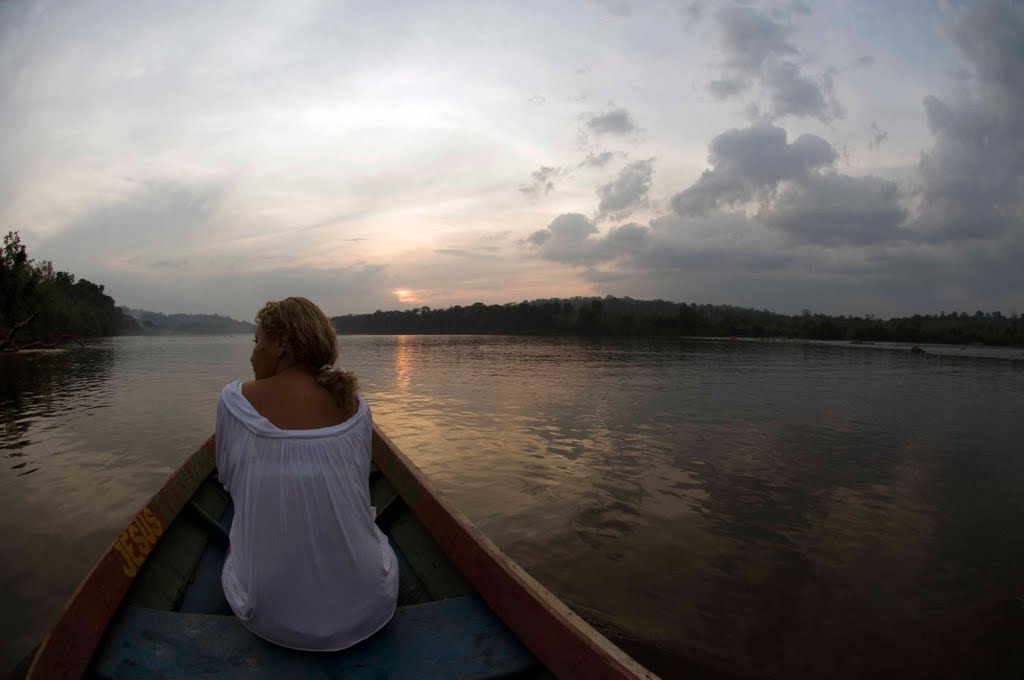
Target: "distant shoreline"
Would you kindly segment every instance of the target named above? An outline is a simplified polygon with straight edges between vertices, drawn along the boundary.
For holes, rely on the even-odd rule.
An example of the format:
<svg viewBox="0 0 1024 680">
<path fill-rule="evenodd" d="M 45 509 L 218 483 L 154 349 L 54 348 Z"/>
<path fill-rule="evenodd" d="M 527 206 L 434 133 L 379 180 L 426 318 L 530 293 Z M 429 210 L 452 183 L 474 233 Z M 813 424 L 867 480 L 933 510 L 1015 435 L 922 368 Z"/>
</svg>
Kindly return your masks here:
<svg viewBox="0 0 1024 680">
<path fill-rule="evenodd" d="M 625 337 L 702 337 L 787 338 L 825 341 L 934 343 L 947 345 L 1024 346 L 1024 318 L 1017 314 L 955 312 L 882 319 L 870 314 L 865 316 L 831 316 L 806 310 L 797 316 L 728 305 L 692 304 L 607 296 L 603 298 L 548 299 L 498 305 L 476 304 L 439 309 L 426 307 L 331 317 L 339 334 L 498 334 L 548 336 Z"/>
<path fill-rule="evenodd" d="M 1015 344 L 960 343 L 934 341 L 888 340 L 861 342 L 839 339 L 798 337 L 794 336 L 756 336 L 655 334 L 643 335 L 637 334 L 629 335 L 599 334 L 583 335 L 576 333 L 553 333 L 462 331 L 412 331 L 394 332 L 372 331 L 359 332 L 337 330 L 337 336 L 431 336 L 532 337 L 600 339 L 630 339 L 703 340 L 761 342 L 784 342 L 794 344 L 821 344 L 831 346 L 871 349 L 876 348 L 886 348 L 892 345 L 948 347 L 955 347 L 979 349 L 991 349 L 1024 350 L 1024 346 Z"/>
</svg>

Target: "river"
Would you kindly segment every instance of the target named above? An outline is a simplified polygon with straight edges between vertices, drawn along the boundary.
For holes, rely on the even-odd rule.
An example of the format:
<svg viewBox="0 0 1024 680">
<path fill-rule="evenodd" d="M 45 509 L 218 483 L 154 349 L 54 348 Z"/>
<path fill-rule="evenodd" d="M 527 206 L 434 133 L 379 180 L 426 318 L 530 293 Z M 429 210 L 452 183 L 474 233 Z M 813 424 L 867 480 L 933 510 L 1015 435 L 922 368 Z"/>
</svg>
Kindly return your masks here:
<svg viewBox="0 0 1024 680">
<path fill-rule="evenodd" d="M 377 422 L 471 520 L 532 574 L 627 650 L 664 677 L 700 674 L 749 677 L 1024 676 L 1024 354 L 1018 349 L 934 348 L 915 356 L 907 347 L 693 339 L 599 340 L 497 336 L 341 336 L 342 364 L 357 372 Z M 0 529 L 5 555 L 0 571 L 7 615 L 0 618 L 0 665 L 10 666 L 37 642 L 79 580 L 148 497 L 212 431 L 218 390 L 229 380 L 249 377 L 250 337 L 115 337 L 72 349 L 0 357 Z"/>
</svg>

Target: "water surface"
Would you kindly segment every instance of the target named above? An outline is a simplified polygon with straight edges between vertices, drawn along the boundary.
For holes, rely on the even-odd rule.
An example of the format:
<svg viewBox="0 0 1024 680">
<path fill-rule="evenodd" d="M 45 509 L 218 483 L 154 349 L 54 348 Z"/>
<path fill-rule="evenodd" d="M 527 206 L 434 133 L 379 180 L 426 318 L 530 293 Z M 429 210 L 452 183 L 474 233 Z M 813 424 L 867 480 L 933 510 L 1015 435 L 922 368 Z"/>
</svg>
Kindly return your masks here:
<svg viewBox="0 0 1024 680">
<path fill-rule="evenodd" d="M 669 678 L 689 670 L 745 676 L 986 675 L 1021 676 L 1024 666 L 1024 542 L 1021 535 L 1024 432 L 1024 355 L 1018 350 L 934 348 L 915 356 L 904 347 L 674 339 L 596 340 L 479 336 L 342 336 L 344 365 L 356 371 L 379 424 L 474 522 L 543 583 L 654 670 Z M 249 337 L 112 338 L 81 349 L 0 357 L 0 522 L 6 558 L 0 569 L 9 615 L 0 619 L 3 664 L 11 664 L 38 640 L 78 581 L 146 499 L 212 430 L 217 392 L 225 382 L 248 375 Z"/>
</svg>

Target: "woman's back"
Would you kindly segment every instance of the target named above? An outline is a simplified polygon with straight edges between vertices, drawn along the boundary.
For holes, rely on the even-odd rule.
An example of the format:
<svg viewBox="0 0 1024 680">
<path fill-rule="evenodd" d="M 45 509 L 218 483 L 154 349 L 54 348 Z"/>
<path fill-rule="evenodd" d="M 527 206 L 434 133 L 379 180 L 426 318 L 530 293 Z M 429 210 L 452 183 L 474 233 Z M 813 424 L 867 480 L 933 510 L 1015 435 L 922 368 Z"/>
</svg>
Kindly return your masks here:
<svg viewBox="0 0 1024 680">
<path fill-rule="evenodd" d="M 303 371 L 286 371 L 264 379 L 244 382 L 241 386 L 242 394 L 255 410 L 277 428 L 283 430 L 306 430 L 326 428 L 343 423 L 357 413 L 358 403 L 345 408 L 336 403 L 332 395 L 318 385 L 313 375 Z"/>
<path fill-rule="evenodd" d="M 217 416 L 217 463 L 220 477 L 235 503 L 235 517 L 230 536 L 231 548 L 222 577 L 226 598 L 237 615 L 254 633 L 283 646 L 318 651 L 343 649 L 368 637 L 391 619 L 397 595 L 398 569 L 394 553 L 375 524 L 368 490 L 372 425 L 369 408 L 361 398 L 350 413 L 319 395 L 320 388 L 303 384 L 304 377 L 283 374 L 250 383 L 232 382 L 221 392 Z"/>
</svg>

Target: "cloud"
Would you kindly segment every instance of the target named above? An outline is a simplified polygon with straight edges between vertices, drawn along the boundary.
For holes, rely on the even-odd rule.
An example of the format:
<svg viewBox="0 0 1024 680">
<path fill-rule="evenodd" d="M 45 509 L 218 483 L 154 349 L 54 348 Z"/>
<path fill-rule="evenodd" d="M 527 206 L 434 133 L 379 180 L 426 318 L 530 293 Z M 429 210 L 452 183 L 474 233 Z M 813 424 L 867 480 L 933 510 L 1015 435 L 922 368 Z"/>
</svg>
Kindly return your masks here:
<svg viewBox="0 0 1024 680">
<path fill-rule="evenodd" d="M 603 236 L 598 236 L 598 228 L 585 216 L 577 213 L 569 213 L 558 216 L 546 228 L 533 232 L 527 239 L 527 243 L 536 249 L 537 254 L 543 259 L 566 264 L 588 266 L 625 258 L 641 257 L 650 248 L 650 228 L 634 223 L 613 227 Z"/>
<path fill-rule="evenodd" d="M 706 4 L 701 0 L 692 0 L 681 7 L 679 11 L 685 22 L 689 24 L 695 24 L 700 22 L 706 11 Z"/>
<path fill-rule="evenodd" d="M 788 115 L 815 117 L 825 121 L 832 117 L 827 100 L 827 88 L 831 90 L 831 85 L 819 84 L 802 75 L 800 67 L 791 61 L 777 60 L 768 60 L 762 65 L 761 74 L 762 82 L 769 94 L 773 111 L 778 115 Z"/>
<path fill-rule="evenodd" d="M 741 272 L 783 276 L 807 257 L 787 246 L 771 232 L 741 213 L 725 213 L 697 220 L 668 215 L 651 220 L 648 225 L 629 223 L 612 227 L 603 234 L 581 214 L 568 214 L 557 217 L 548 228 L 534 232 L 529 241 L 536 254 L 545 260 L 583 268 L 583 276 L 586 280 L 616 289 L 624 282 L 635 284 L 660 280 L 679 282 L 690 276 Z M 679 298 L 682 290 L 676 290 L 672 297 Z"/>
<path fill-rule="evenodd" d="M 555 244 L 559 242 L 572 243 L 587 238 L 588 235 L 597 231 L 596 227 L 583 215 L 576 213 L 562 214 L 554 220 L 547 228 L 533 232 L 527 239 L 533 245 Z"/>
<path fill-rule="evenodd" d="M 767 124 L 761 124 L 742 129 L 734 129 L 717 135 L 709 146 L 709 162 L 713 169 L 704 172 L 694 185 L 672 197 L 672 205 L 675 212 L 685 216 L 707 215 L 720 207 L 743 203 L 766 195 L 775 189 L 780 182 L 804 177 L 813 170 L 833 165 L 839 156 L 828 142 L 817 136 L 808 134 L 800 136 L 791 144 L 787 142 L 787 132 L 782 128 Z"/>
<path fill-rule="evenodd" d="M 710 81 L 707 86 L 710 93 L 715 97 L 719 99 L 725 99 L 741 93 L 747 90 L 750 86 L 750 81 L 746 78 L 739 76 L 733 76 Z"/>
<path fill-rule="evenodd" d="M 541 195 L 548 195 L 555 187 L 553 179 L 565 173 L 562 168 L 549 166 L 541 166 L 539 169 L 531 173 L 531 184 L 520 187 L 519 191 L 525 195 L 532 197 L 537 197 Z"/>
<path fill-rule="evenodd" d="M 634 296 L 705 302 L 724 302 L 793 313 L 806 306 L 832 313 L 873 313 L 886 315 L 978 306 L 979 295 L 993 307 L 1011 311 L 1022 309 L 1019 263 L 1024 256 L 1024 233 L 1001 245 L 977 241 L 966 244 L 924 244 L 897 238 L 880 246 L 869 241 L 877 236 L 855 237 L 856 223 L 846 232 L 815 235 L 813 243 L 766 224 L 763 215 L 748 216 L 741 212 L 720 212 L 707 217 L 693 218 L 670 214 L 651 220 L 647 226 L 631 223 L 601 232 L 582 215 L 564 215 L 533 235 L 532 252 L 543 261 L 567 264 L 594 286 L 595 293 L 621 295 L 624 289 Z M 887 193 L 892 191 L 883 181 L 826 174 L 819 182 L 826 185 L 810 196 L 794 194 L 779 206 L 792 208 L 776 218 L 806 215 L 795 207 L 809 205 L 818 197 L 827 207 L 830 198 L 862 203 L 860 213 L 866 217 L 878 201 L 891 209 L 878 211 L 891 228 L 899 216 Z"/>
<path fill-rule="evenodd" d="M 922 181 L 919 212 L 910 227 L 924 239 L 934 242 L 998 238 L 1019 230 L 1024 220 L 1024 152 L 1020 143 L 1024 136 L 1024 48 L 1020 42 L 1024 32 L 1024 7 L 1000 0 L 982 0 L 955 14 L 949 33 L 971 66 L 968 83 L 945 100 L 931 95 L 925 98 L 924 107 L 929 128 L 935 139 L 932 149 L 923 154 L 919 165 Z"/>
<path fill-rule="evenodd" d="M 185 269 L 159 269 L 140 271 L 111 270 L 101 281 L 107 285 L 107 291 L 119 304 L 156 311 L 198 313 L 221 313 L 249 321 L 264 302 L 293 295 L 302 295 L 313 300 L 330 315 L 346 311 L 371 311 L 375 308 L 392 308 L 394 300 L 390 292 L 397 283 L 387 266 L 366 263 L 343 267 L 319 269 L 302 266 L 288 266 L 274 267 L 258 272 L 245 271 L 226 265 L 222 259 L 192 257 Z"/>
<path fill-rule="evenodd" d="M 647 250 L 650 243 L 650 228 L 634 223 L 612 227 L 602 241 L 609 253 L 620 253 L 634 256 Z"/>
<path fill-rule="evenodd" d="M 788 36 L 789 30 L 777 21 L 772 20 L 750 7 L 731 4 L 724 4 L 715 15 L 720 40 L 728 67 L 744 73 L 755 75 L 759 74 L 762 64 L 770 59 L 799 55 L 798 51 L 789 41 Z"/>
<path fill-rule="evenodd" d="M 942 44 L 912 38 L 931 35 L 931 10 L 918 7 L 851 22 L 822 7 L 808 20 L 786 0 L 675 3 L 684 16 L 628 1 L 563 7 L 545 18 L 487 3 L 380 13 L 374 5 L 339 8 L 299 2 L 252 6 L 235 1 L 217 9 L 188 1 L 158 22 L 145 3 L 117 9 L 76 4 L 0 3 L 0 116 L 8 133 L 0 149 L 0 219 L 32 240 L 31 252 L 127 295 L 165 300 L 161 311 L 249 311 L 255 281 L 261 297 L 279 296 L 278 285 L 307 287 L 299 273 L 329 266 L 308 285 L 326 291 L 337 273 L 338 311 L 366 304 L 393 305 L 392 289 L 451 290 L 454 303 L 487 288 L 497 301 L 528 285 L 576 292 L 588 282 L 618 274 L 685 293 L 705 276 L 707 299 L 742 300 L 745 291 L 771 287 L 752 272 L 787 278 L 786 293 L 814 296 L 827 288 L 816 283 L 855 270 L 907 284 L 911 271 L 933 284 L 945 270 L 961 291 L 1021 291 L 1022 125 L 1019 2 L 957 2 L 949 35 L 966 58 L 951 64 Z M 838 174 L 840 143 L 816 124 L 839 114 L 835 94 L 846 81 L 810 55 L 812 41 L 816 52 L 850 67 L 872 53 L 893 72 L 863 69 L 844 75 L 862 96 L 836 135 L 865 144 L 887 131 L 884 152 L 851 159 L 918 166 L 918 193 L 901 195 L 864 166 Z M 507 229 L 519 237 L 570 210 L 584 213 L 595 230 L 581 235 L 545 228 L 532 247 L 583 264 L 555 267 L 551 260 L 448 235 L 447 230 Z M 692 166 L 694 144 L 707 145 L 751 99 L 763 124 L 714 138 L 702 179 Z M 658 195 L 661 185 L 680 190 L 666 219 L 648 224 L 624 210 L 673 195 Z M 644 193 L 644 174 L 621 182 L 620 167 L 658 152 L 658 175 Z M 388 262 L 368 289 L 352 279 L 361 262 Z M 724 103 L 687 101 L 680 88 L 706 83 Z M 952 94 L 927 83 L 956 66 L 965 66 Z M 539 220 L 523 196 L 545 197 L 555 211 Z M 626 160 L 614 150 L 643 132 L 646 143 Z M 560 143 L 572 123 L 589 138 L 586 147 Z M 552 19 L 589 30 L 554 33 L 537 30 Z M 682 21 L 704 22 L 680 44 Z M 563 101 L 585 86 L 590 104 Z M 645 82 L 677 85 L 636 91 L 638 73 Z M 634 6 L 626 22 L 602 14 Z M 585 172 L 595 179 L 570 185 L 569 174 Z M 884 252 L 889 259 L 866 261 L 866 252 Z M 381 52 L 381 34 L 399 48 Z M 593 63 L 582 82 L 572 70 Z M 911 60 L 892 63 L 893 48 Z M 781 116 L 800 116 L 801 128 Z"/>
<path fill-rule="evenodd" d="M 813 174 L 790 184 L 767 209 L 757 215 L 766 225 L 780 229 L 793 238 L 794 242 L 828 246 L 890 242 L 904 238 L 898 228 L 908 215 L 900 203 L 900 194 L 895 183 L 875 176 L 855 177 L 839 174 Z"/>
<path fill-rule="evenodd" d="M 630 113 L 625 108 L 619 108 L 603 114 L 591 114 L 587 120 L 586 127 L 596 135 L 626 135 L 637 129 Z"/>
<path fill-rule="evenodd" d="M 492 259 L 497 256 L 492 253 L 483 253 L 461 248 L 439 248 L 433 250 L 434 253 L 440 255 L 464 258 L 488 258 Z"/>
<path fill-rule="evenodd" d="M 627 154 L 620 152 L 603 151 L 597 154 L 589 153 L 586 159 L 580 163 L 578 167 L 586 167 L 603 168 L 615 158 L 626 158 Z"/>
<path fill-rule="evenodd" d="M 712 96 L 723 99 L 745 93 L 754 83 L 758 83 L 771 104 L 770 114 L 775 117 L 790 115 L 815 118 L 827 122 L 844 114 L 834 94 L 833 79 L 835 71 L 827 70 L 815 80 L 803 72 L 800 52 L 790 40 L 790 27 L 779 20 L 773 19 L 750 6 L 727 4 L 714 13 L 720 46 L 724 57 L 724 72 L 722 76 L 709 82 L 707 87 Z M 792 3 L 778 12 L 779 19 L 785 19 L 794 13 L 806 14 L 810 10 L 802 3 Z"/>
<path fill-rule="evenodd" d="M 812 9 L 810 5 L 802 0 L 790 0 L 786 9 L 790 13 L 803 14 L 807 15 L 812 13 Z"/>
<path fill-rule="evenodd" d="M 718 273 L 744 271 L 758 271 L 763 272 L 784 270 L 800 258 L 798 250 L 789 245 L 775 231 L 765 228 L 761 222 L 741 212 L 721 212 L 711 216 L 699 218 L 687 218 L 671 213 L 652 219 L 649 224 L 651 236 L 649 250 L 640 257 L 634 258 L 632 264 L 637 268 L 645 268 L 662 277 L 671 271 Z"/>
<path fill-rule="evenodd" d="M 609 14 L 621 18 L 630 16 L 632 9 L 630 3 L 625 0 L 591 0 L 592 4 L 596 5 Z"/>
<path fill-rule="evenodd" d="M 189 263 L 189 258 L 179 258 L 177 259 L 162 259 L 151 261 L 148 265 L 156 268 L 173 269 L 185 269 Z"/>
<path fill-rule="evenodd" d="M 760 223 L 784 233 L 793 243 L 827 246 L 889 242 L 907 238 L 900 228 L 907 216 L 898 187 L 894 182 L 873 176 L 853 177 L 831 171 L 839 155 L 823 138 L 804 134 L 789 144 L 784 128 L 763 124 L 721 133 L 711 141 L 709 159 L 712 169 L 707 171 L 691 186 L 673 197 L 672 204 L 675 213 L 683 217 L 707 217 L 723 209 L 757 201 L 761 204 L 757 217 Z"/>
<path fill-rule="evenodd" d="M 67 228 L 44 243 L 48 258 L 73 271 L 123 259 L 127 261 L 137 257 L 148 258 L 152 265 L 159 267 L 161 262 L 180 261 L 167 255 L 177 253 L 203 239 L 214 222 L 226 187 L 220 184 L 187 185 L 175 182 L 146 181 L 137 185 L 126 195 L 94 207 L 77 218 Z"/>
<path fill-rule="evenodd" d="M 600 198 L 598 213 L 598 219 L 622 219 L 626 217 L 637 208 L 646 204 L 647 196 L 650 189 L 653 172 L 653 159 L 632 162 L 621 170 L 618 176 L 614 181 L 598 187 L 597 193 Z"/>
<path fill-rule="evenodd" d="M 872 138 L 869 142 L 868 145 L 870 149 L 876 149 L 887 139 L 888 133 L 879 127 L 876 121 L 872 121 L 870 128 L 872 134 Z"/>
<path fill-rule="evenodd" d="M 587 262 L 585 252 L 587 243 L 591 234 L 597 233 L 597 229 L 585 215 L 575 213 L 567 213 L 557 217 L 546 228 L 535 231 L 528 236 L 527 243 L 537 248 L 541 258 L 572 264 Z"/>
</svg>

